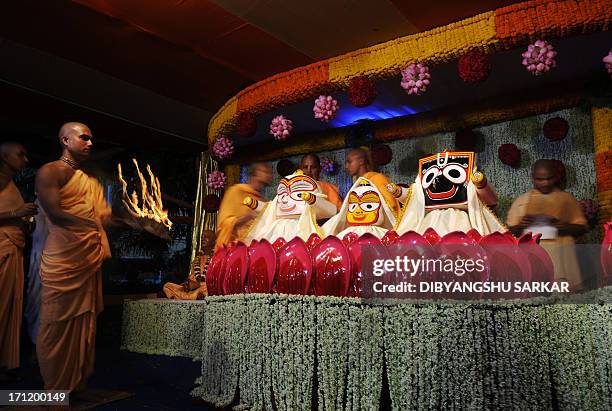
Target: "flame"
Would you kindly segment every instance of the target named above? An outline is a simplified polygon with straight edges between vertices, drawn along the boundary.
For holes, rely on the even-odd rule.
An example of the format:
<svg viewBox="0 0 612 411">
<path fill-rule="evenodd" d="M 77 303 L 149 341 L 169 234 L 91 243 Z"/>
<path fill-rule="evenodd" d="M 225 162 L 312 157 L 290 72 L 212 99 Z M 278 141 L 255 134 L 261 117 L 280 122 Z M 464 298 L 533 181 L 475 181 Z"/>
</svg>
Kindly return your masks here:
<svg viewBox="0 0 612 411">
<path fill-rule="evenodd" d="M 141 197 L 140 199 L 135 189 L 130 196 L 127 192 L 127 184 L 122 175 L 122 168 L 120 162 L 118 165 L 118 173 L 123 192 L 123 203 L 132 216 L 139 218 L 146 218 L 161 224 L 169 229 L 172 227 L 172 223 L 169 219 L 167 210 L 163 209 L 161 190 L 159 180 L 153 173 L 148 163 L 146 167 L 149 177 L 150 190 L 144 176 L 140 169 L 137 161 L 132 159 L 137 171 L 139 179 Z"/>
</svg>

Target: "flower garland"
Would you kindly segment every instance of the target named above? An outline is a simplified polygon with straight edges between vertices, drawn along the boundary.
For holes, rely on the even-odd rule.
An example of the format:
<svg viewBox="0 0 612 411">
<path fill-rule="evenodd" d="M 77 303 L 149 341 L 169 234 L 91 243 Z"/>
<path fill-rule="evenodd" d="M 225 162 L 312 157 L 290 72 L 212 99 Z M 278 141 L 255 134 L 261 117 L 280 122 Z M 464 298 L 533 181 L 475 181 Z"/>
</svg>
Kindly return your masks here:
<svg viewBox="0 0 612 411">
<path fill-rule="evenodd" d="M 236 134 L 241 138 L 250 138 L 255 134 L 257 126 L 256 117 L 252 113 L 248 112 L 243 112 L 238 115 L 236 122 Z"/>
<path fill-rule="evenodd" d="M 425 404 L 429 408 L 440 409 L 451 404 L 460 409 L 477 408 L 547 409 L 553 407 L 552 391 L 556 392 L 556 405 L 561 409 L 606 409 L 609 401 L 606 388 L 611 385 L 609 367 L 612 355 L 608 337 L 611 331 L 609 299 L 612 289 L 608 287 L 576 297 L 594 304 L 576 304 L 571 297 L 547 297 L 502 304 L 437 304 L 425 301 L 415 304 L 408 300 L 380 306 L 350 298 L 257 295 L 207 298 L 201 302 L 144 300 L 126 302 L 123 316 L 122 349 L 160 355 L 183 355 L 200 358 L 202 362 L 202 376 L 193 394 L 219 407 L 229 406 L 239 391 L 239 404 L 259 409 L 310 409 L 316 378 L 317 393 L 314 405 L 320 409 L 379 409 L 383 361 L 387 373 L 392 409 L 411 409 L 416 404 Z"/>
<path fill-rule="evenodd" d="M 499 147 L 498 152 L 498 157 L 503 163 L 512 167 L 517 167 L 520 165 L 521 157 L 520 151 L 516 145 L 512 143 L 506 143 L 508 144 L 503 144 Z"/>
<path fill-rule="evenodd" d="M 212 153 L 215 157 L 221 161 L 229 159 L 233 155 L 234 149 L 233 141 L 227 137 L 223 136 L 219 136 L 213 143 L 212 148 Z"/>
<path fill-rule="evenodd" d="M 488 77 L 491 67 L 488 56 L 482 52 L 476 51 L 471 51 L 459 57 L 458 66 L 458 72 L 459 76 L 464 82 L 472 84 L 482 82 Z"/>
<path fill-rule="evenodd" d="M 373 103 L 377 96 L 377 91 L 373 82 L 365 76 L 360 76 L 352 79 L 349 84 L 348 93 L 349 100 L 354 107 L 366 107 Z"/>
<path fill-rule="evenodd" d="M 408 95 L 414 94 L 419 95 L 426 91 L 430 83 L 431 79 L 428 67 L 421 63 L 416 64 L 411 64 L 401 71 L 402 78 L 401 85 Z"/>
<path fill-rule="evenodd" d="M 385 144 L 379 144 L 374 146 L 371 150 L 371 157 L 373 162 L 375 166 L 382 166 L 386 165 L 390 163 L 393 157 L 393 152 L 389 146 Z"/>
<path fill-rule="evenodd" d="M 287 139 L 290 135 L 293 129 L 293 125 L 292 121 L 286 118 L 282 115 L 274 117 L 270 125 L 270 134 L 278 141 L 283 141 Z"/>
<path fill-rule="evenodd" d="M 505 50 L 524 45 L 538 37 L 551 38 L 566 37 L 574 33 L 586 34 L 608 30 L 611 19 L 608 0 L 561 0 L 555 1 L 533 0 L 515 4 L 428 31 L 396 39 L 272 76 L 248 87 L 229 100 L 211 119 L 208 130 L 209 142 L 217 135 L 230 133 L 234 128 L 238 113 L 248 111 L 257 115 L 331 91 L 346 88 L 353 79 L 363 77 L 372 80 L 390 78 L 409 63 L 417 61 L 429 64 L 438 64 L 456 59 L 470 50 L 478 49 L 486 53 Z"/>
<path fill-rule="evenodd" d="M 556 60 L 554 59 L 557 54 L 552 45 L 546 41 L 538 40 L 533 44 L 530 44 L 525 52 L 521 53 L 523 58 L 522 63 L 528 71 L 537 76 L 547 72 L 552 68 L 556 66 Z"/>
<path fill-rule="evenodd" d="M 608 73 L 612 78 L 612 50 L 610 50 L 610 51 L 602 60 L 604 63 L 604 65 Z"/>
<path fill-rule="evenodd" d="M 569 130 L 569 123 L 564 119 L 560 117 L 555 117 L 547 120 L 544 124 L 543 128 L 543 132 L 545 137 L 552 141 L 558 141 L 563 140 L 566 136 Z"/>
<path fill-rule="evenodd" d="M 319 120 L 326 123 L 336 117 L 339 107 L 337 100 L 330 96 L 326 96 L 320 95 L 315 101 L 313 108 L 314 117 Z"/>
<path fill-rule="evenodd" d="M 226 184 L 227 180 L 226 174 L 220 171 L 213 171 L 208 175 L 207 182 L 208 186 L 213 189 L 217 189 L 220 190 L 224 188 Z"/>
<path fill-rule="evenodd" d="M 334 174 L 336 170 L 336 165 L 334 161 L 328 157 L 321 157 L 320 159 L 321 167 L 322 171 L 330 175 Z"/>
</svg>

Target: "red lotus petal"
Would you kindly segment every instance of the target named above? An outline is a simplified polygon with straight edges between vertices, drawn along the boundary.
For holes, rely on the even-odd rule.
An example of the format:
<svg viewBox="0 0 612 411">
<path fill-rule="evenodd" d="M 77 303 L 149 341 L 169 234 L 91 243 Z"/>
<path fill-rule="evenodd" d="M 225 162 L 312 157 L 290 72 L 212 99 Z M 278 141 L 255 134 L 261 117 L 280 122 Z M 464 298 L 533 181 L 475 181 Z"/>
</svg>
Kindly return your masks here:
<svg viewBox="0 0 612 411">
<path fill-rule="evenodd" d="M 362 246 L 374 246 L 369 249 L 370 253 L 369 257 L 380 259 L 388 259 L 389 257 L 386 247 L 384 247 L 380 239 L 371 233 L 366 233 L 350 244 L 347 248 L 349 253 L 351 262 L 350 267 L 350 282 L 348 295 L 352 297 L 362 297 L 362 283 L 363 279 L 362 264 Z"/>
<path fill-rule="evenodd" d="M 539 244 L 541 234 L 536 234 L 538 235 L 533 236 L 531 232 L 527 232 L 519 237 L 518 242 L 520 244 Z"/>
<path fill-rule="evenodd" d="M 531 270 L 531 282 L 554 282 L 554 265 L 547 251 L 538 244 L 534 242 L 524 242 L 519 244 L 519 247 L 527 257 Z M 540 234 L 532 238 L 532 241 L 539 241 Z M 536 296 L 541 294 L 533 294 L 530 296 Z"/>
<path fill-rule="evenodd" d="M 466 234 L 471 238 L 478 243 L 482 237 L 482 236 L 476 229 L 472 228 Z"/>
<path fill-rule="evenodd" d="M 297 236 L 284 246 L 281 250 L 277 252 L 278 268 L 276 278 L 276 282 L 273 287 L 273 292 L 277 293 L 292 294 L 307 294 L 312 276 L 313 270 L 313 265 L 311 255 L 302 239 Z"/>
<path fill-rule="evenodd" d="M 229 250 L 224 245 L 215 252 L 209 263 L 206 274 L 206 283 L 209 295 L 222 295 L 223 291 L 222 287 L 223 283 L 223 279 L 225 272 L 225 266 L 227 251 Z"/>
<path fill-rule="evenodd" d="M 276 272 L 276 252 L 270 243 L 266 239 L 259 241 L 253 241 L 248 249 L 249 265 L 247 279 L 245 289 L 245 293 L 270 293 L 272 288 L 273 283 Z"/>
<path fill-rule="evenodd" d="M 403 262 L 405 257 L 411 260 L 434 260 L 436 256 L 430 243 L 422 236 L 414 231 L 408 231 L 399 237 L 396 244 L 388 247 L 390 258 L 393 259 L 398 256 Z M 418 263 L 420 269 L 416 272 L 408 272 L 398 273 L 398 277 L 396 281 L 399 283 L 403 281 L 417 285 L 415 289 L 420 290 L 419 283 L 437 281 L 436 273 L 430 268 L 422 266 L 423 263 Z M 422 292 L 416 292 L 411 294 L 414 298 L 433 298 L 433 292 L 420 293 Z"/>
<path fill-rule="evenodd" d="M 248 248 L 244 243 L 240 242 L 231 247 L 226 257 L 226 270 L 223 282 L 224 295 L 238 294 L 243 292 L 247 274 L 248 266 Z"/>
<path fill-rule="evenodd" d="M 404 245 L 431 245 L 427 239 L 421 235 L 416 232 L 411 230 L 401 235 L 398 239 L 396 243 Z"/>
<path fill-rule="evenodd" d="M 427 230 L 423 233 L 423 237 L 428 240 L 429 243 L 433 245 L 438 243 L 440 241 L 440 237 L 439 234 L 432 228 L 430 227 L 426 229 Z"/>
<path fill-rule="evenodd" d="M 346 296 L 348 291 L 350 279 L 350 259 L 348 250 L 341 240 L 334 236 L 329 236 L 321 242 L 313 249 L 312 254 L 315 266 L 316 279 L 315 284 L 315 295 L 320 296 L 324 295 L 335 296 Z"/>
<path fill-rule="evenodd" d="M 448 233 L 441 238 L 438 242 L 438 244 L 450 244 L 473 245 L 478 244 L 470 237 L 465 233 L 461 231 L 454 231 L 449 233 Z"/>
<path fill-rule="evenodd" d="M 385 234 L 381 240 L 381 241 L 384 245 L 388 245 L 395 244 L 399 238 L 399 235 L 394 230 L 390 230 L 385 233 Z"/>
<path fill-rule="evenodd" d="M 497 232 L 493 232 L 481 238 L 479 244 L 483 245 L 484 244 L 488 245 L 495 244 L 503 244 L 512 245 L 517 244 L 514 237 L 509 237 L 503 233 Z"/>
<path fill-rule="evenodd" d="M 287 241 L 282 237 L 278 237 L 272 244 L 272 246 L 277 253 L 287 244 Z"/>
<path fill-rule="evenodd" d="M 313 248 L 321 242 L 321 237 L 316 233 L 312 233 L 306 242 L 306 247 L 307 245 L 308 250 L 312 251 Z"/>
<path fill-rule="evenodd" d="M 482 238 L 480 244 L 486 252 L 488 257 L 490 272 L 490 281 L 502 283 L 525 282 L 531 281 L 532 275 L 532 268 L 529 259 L 529 255 L 519 246 L 518 241 L 514 236 L 509 236 L 504 233 L 494 232 Z M 525 293 L 516 293 L 512 284 L 511 291 L 507 292 L 503 292 L 497 290 L 486 295 L 486 297 L 493 299 L 508 298 L 523 298 L 529 296 Z"/>
<path fill-rule="evenodd" d="M 502 233 L 504 234 L 502 235 L 506 236 L 509 240 L 511 240 L 513 244 L 518 244 L 518 238 L 513 235 L 510 231 L 506 231 Z"/>
<path fill-rule="evenodd" d="M 456 270 L 453 272 L 442 271 L 437 274 L 440 281 L 445 281 L 465 282 L 469 283 L 474 282 L 483 282 L 489 280 L 489 264 L 487 259 L 487 255 L 483 248 L 465 233 L 456 231 L 446 234 L 434 248 L 442 256 L 445 264 L 447 260 L 471 260 L 475 262 L 480 261 L 484 268 L 482 271 L 476 270 L 469 272 L 460 273 Z M 439 296 L 444 298 L 465 299 L 473 299 L 481 297 L 481 293 L 470 293 L 456 294 L 443 292 Z"/>
<path fill-rule="evenodd" d="M 343 238 L 342 240 L 343 242 L 347 247 L 354 242 L 359 238 L 359 235 L 354 232 L 348 232 Z"/>
</svg>

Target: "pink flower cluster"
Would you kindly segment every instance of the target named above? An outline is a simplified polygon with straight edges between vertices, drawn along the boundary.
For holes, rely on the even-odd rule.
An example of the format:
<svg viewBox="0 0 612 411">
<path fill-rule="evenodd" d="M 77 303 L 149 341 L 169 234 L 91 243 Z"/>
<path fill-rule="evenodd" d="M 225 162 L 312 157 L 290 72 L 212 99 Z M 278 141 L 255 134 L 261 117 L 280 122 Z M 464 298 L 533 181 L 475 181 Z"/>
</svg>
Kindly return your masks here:
<svg viewBox="0 0 612 411">
<path fill-rule="evenodd" d="M 233 142 L 231 139 L 224 136 L 220 136 L 215 139 L 212 148 L 212 154 L 220 160 L 223 160 L 229 158 L 233 155 L 234 151 L 234 147 Z"/>
<path fill-rule="evenodd" d="M 335 169 L 335 164 L 333 160 L 327 157 L 322 157 L 320 160 L 321 167 L 322 171 L 328 174 L 333 174 L 333 173 Z"/>
<path fill-rule="evenodd" d="M 605 56 L 602 60 L 605 64 L 605 68 L 606 68 L 608 72 L 611 76 L 612 78 L 612 50 L 611 50 L 608 55 Z"/>
<path fill-rule="evenodd" d="M 209 174 L 207 179 L 207 183 L 210 188 L 217 189 L 222 189 L 225 187 L 227 180 L 226 176 L 223 172 L 219 171 L 214 171 Z"/>
<path fill-rule="evenodd" d="M 334 118 L 337 114 L 339 108 L 338 101 L 329 96 L 320 95 L 315 101 L 315 103 L 313 107 L 314 117 L 324 122 L 328 122 Z"/>
<path fill-rule="evenodd" d="M 270 133 L 276 140 L 283 141 L 287 139 L 290 135 L 293 129 L 292 121 L 286 118 L 282 115 L 274 117 L 270 125 Z"/>
<path fill-rule="evenodd" d="M 413 94 L 418 95 L 426 91 L 431 79 L 428 67 L 425 65 L 420 63 L 418 64 L 411 64 L 401 71 L 402 77 L 401 86 L 409 95 Z"/>
<path fill-rule="evenodd" d="M 525 52 L 521 53 L 523 58 L 522 63 L 528 71 L 535 75 L 540 75 L 548 71 L 552 68 L 556 66 L 556 62 L 554 58 L 557 54 L 552 45 L 546 41 L 541 40 L 537 40 L 534 44 L 530 44 Z"/>
</svg>

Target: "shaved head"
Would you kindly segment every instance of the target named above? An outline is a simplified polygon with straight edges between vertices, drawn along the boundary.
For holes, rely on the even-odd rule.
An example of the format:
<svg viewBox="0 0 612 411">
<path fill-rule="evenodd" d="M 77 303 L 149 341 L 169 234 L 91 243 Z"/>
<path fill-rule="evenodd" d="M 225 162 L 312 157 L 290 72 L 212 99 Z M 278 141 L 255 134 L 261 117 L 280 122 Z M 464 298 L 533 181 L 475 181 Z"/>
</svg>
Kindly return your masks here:
<svg viewBox="0 0 612 411">
<path fill-rule="evenodd" d="M 13 150 L 24 149 L 24 147 L 22 144 L 15 142 L 1 142 L 0 145 L 0 159 L 6 155 L 7 155 L 13 151 Z"/>
<path fill-rule="evenodd" d="M 7 170 L 8 173 L 12 174 L 25 167 L 28 161 L 26 149 L 22 144 L 15 142 L 2 142 L 0 145 L 0 167 Z"/>
<path fill-rule="evenodd" d="M 543 193 L 547 194 L 554 190 L 556 185 L 558 184 L 558 178 L 556 170 L 552 161 L 545 159 L 540 159 L 533 164 L 532 171 L 532 177 L 534 188 Z"/>
<path fill-rule="evenodd" d="M 84 161 L 89 155 L 93 144 L 92 137 L 92 133 L 88 126 L 82 123 L 76 122 L 69 122 L 62 125 L 58 135 L 60 144 L 62 147 L 63 152 L 62 156 L 66 157 L 70 157 L 78 162 Z"/>
<path fill-rule="evenodd" d="M 300 167 L 306 175 L 318 180 L 320 175 L 321 169 L 320 159 L 317 155 L 313 154 L 308 154 L 303 156 L 300 163 Z"/>
<path fill-rule="evenodd" d="M 64 146 L 63 139 L 64 137 L 78 136 L 82 134 L 86 134 L 91 135 L 90 129 L 84 124 L 77 122 L 69 122 L 62 125 L 60 129 L 58 137 L 61 145 Z"/>
<path fill-rule="evenodd" d="M 557 172 L 556 171 L 554 165 L 552 161 L 547 159 L 540 159 L 535 162 L 534 163 L 532 167 L 532 172 L 534 172 L 537 170 L 544 170 L 553 173 Z"/>
<path fill-rule="evenodd" d="M 360 176 L 365 172 L 373 170 L 373 166 L 369 152 L 365 149 L 360 147 L 361 148 L 353 148 L 348 151 L 346 155 L 346 163 L 345 168 L 348 174 L 352 176 Z"/>
</svg>

